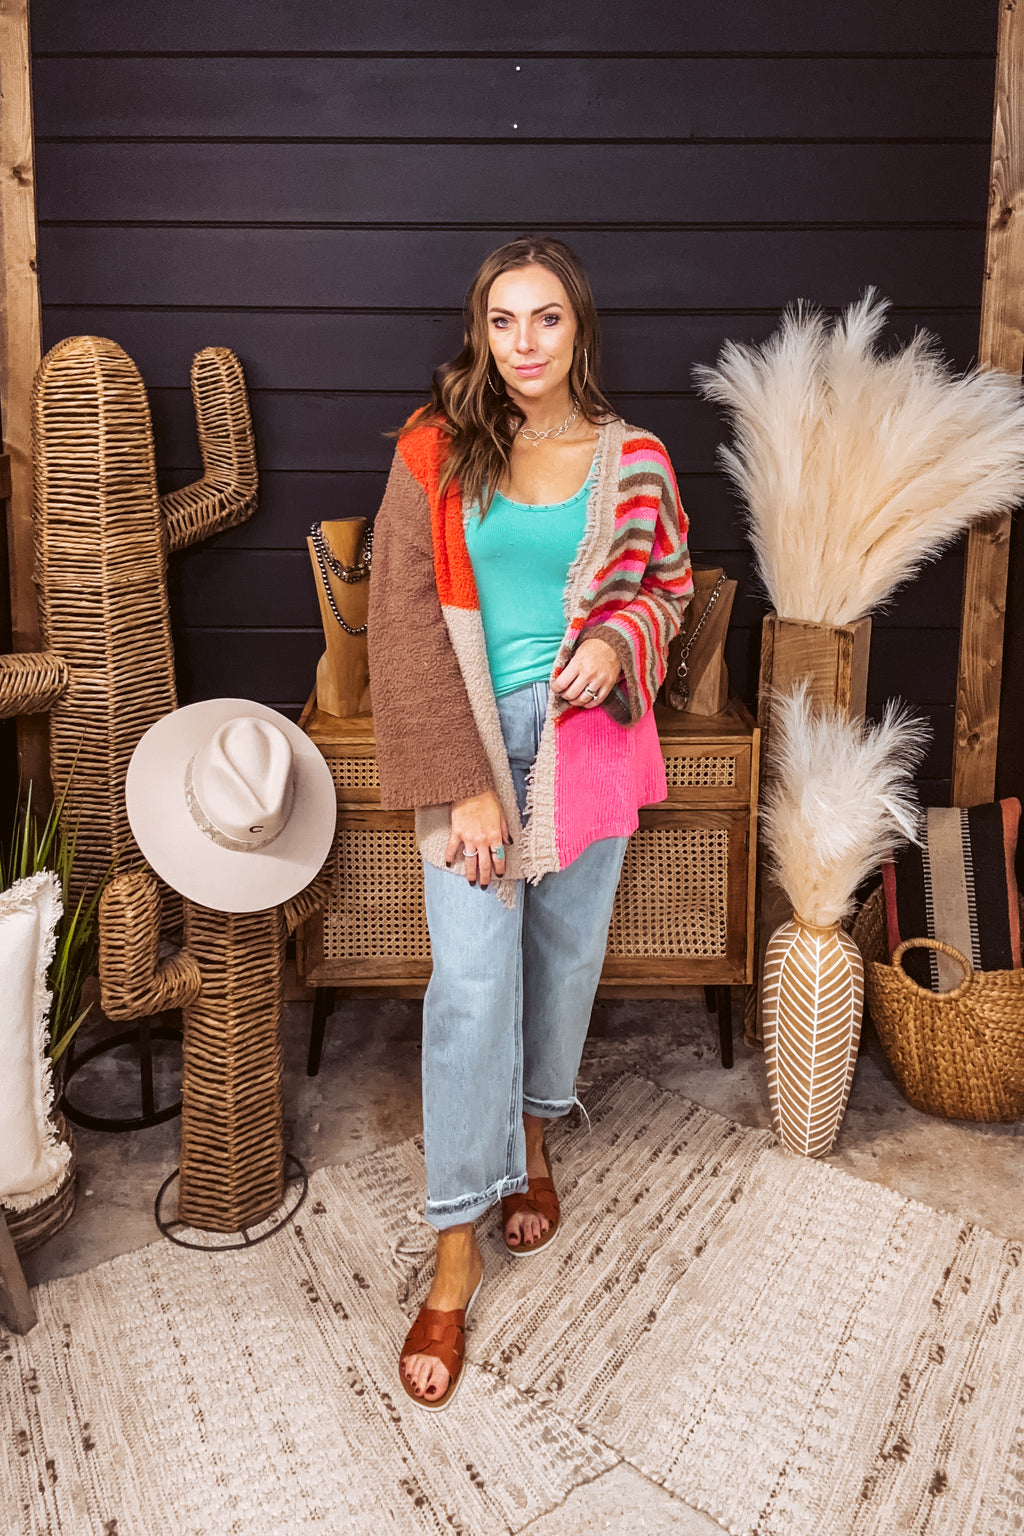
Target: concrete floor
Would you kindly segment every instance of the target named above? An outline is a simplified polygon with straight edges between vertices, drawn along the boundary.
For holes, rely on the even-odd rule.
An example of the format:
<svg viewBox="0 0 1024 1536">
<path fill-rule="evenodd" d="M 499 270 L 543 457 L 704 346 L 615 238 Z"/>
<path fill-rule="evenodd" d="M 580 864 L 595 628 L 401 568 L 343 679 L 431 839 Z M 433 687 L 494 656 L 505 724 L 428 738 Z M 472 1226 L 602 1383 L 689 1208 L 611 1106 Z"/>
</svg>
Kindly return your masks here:
<svg viewBox="0 0 1024 1536">
<path fill-rule="evenodd" d="M 1009 1238 L 1024 1238 L 1024 1124 L 985 1126 L 935 1120 L 914 1110 L 901 1098 L 873 1035 L 867 1032 L 839 1144 L 828 1161 L 858 1177 L 877 1182 Z M 342 1163 L 419 1131 L 420 1004 L 389 999 L 342 1002 L 330 1023 L 321 1073 L 311 1080 L 304 1071 L 310 1003 L 295 999 L 285 1009 L 287 1135 L 290 1146 L 309 1168 Z M 585 1103 L 587 1080 L 632 1070 L 744 1125 L 770 1125 L 763 1055 L 738 1041 L 735 1068 L 726 1072 L 719 1063 L 716 1025 L 697 989 L 683 1001 L 597 1003 L 580 1078 L 580 1093 Z M 70 1225 L 24 1263 L 30 1283 L 70 1274 L 156 1239 L 152 1205 L 157 1188 L 177 1162 L 178 1122 L 120 1136 L 79 1130 L 79 1204 Z M 532 1536 L 578 1536 L 603 1529 L 625 1536 L 671 1531 L 680 1536 L 716 1536 L 722 1528 L 625 1465 L 621 1464 L 527 1527 Z M 137 1070 L 125 1052 L 75 1079 L 73 1094 L 82 1107 L 120 1104 L 137 1082 Z M 168 1048 L 166 1082 L 174 1086 L 173 1048 Z"/>
</svg>

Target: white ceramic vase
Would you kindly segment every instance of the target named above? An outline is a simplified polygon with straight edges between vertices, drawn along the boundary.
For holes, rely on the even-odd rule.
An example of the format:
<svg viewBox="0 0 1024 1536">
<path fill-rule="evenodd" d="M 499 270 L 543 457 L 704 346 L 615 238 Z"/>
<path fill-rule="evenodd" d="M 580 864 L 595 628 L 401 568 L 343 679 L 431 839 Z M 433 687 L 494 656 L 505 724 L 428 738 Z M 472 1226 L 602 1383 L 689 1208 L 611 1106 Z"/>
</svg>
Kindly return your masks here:
<svg viewBox="0 0 1024 1536">
<path fill-rule="evenodd" d="M 838 923 L 823 928 L 795 915 L 774 932 L 766 948 L 763 978 L 764 1043 L 773 1127 L 785 1147 L 804 1156 L 821 1157 L 832 1151 L 846 1107 L 858 1051 L 863 1008 L 864 976 L 862 959 L 856 944 Z"/>
</svg>

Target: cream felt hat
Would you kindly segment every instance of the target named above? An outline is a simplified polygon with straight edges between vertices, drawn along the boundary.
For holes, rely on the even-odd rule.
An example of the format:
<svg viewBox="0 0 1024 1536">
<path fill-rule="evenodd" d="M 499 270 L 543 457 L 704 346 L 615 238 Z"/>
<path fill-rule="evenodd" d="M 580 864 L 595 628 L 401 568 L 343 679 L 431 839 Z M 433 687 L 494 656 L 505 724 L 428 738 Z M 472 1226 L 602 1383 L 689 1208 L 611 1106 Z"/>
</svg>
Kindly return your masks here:
<svg viewBox="0 0 1024 1536">
<path fill-rule="evenodd" d="M 228 698 L 203 701 L 168 713 L 148 730 L 133 754 L 126 780 L 126 803 L 130 827 L 147 862 L 173 889 L 208 908 L 235 913 L 263 910 L 292 898 L 316 876 L 329 853 L 336 822 L 336 795 L 330 771 L 321 754 L 298 727 L 278 712 L 253 701 Z"/>
</svg>

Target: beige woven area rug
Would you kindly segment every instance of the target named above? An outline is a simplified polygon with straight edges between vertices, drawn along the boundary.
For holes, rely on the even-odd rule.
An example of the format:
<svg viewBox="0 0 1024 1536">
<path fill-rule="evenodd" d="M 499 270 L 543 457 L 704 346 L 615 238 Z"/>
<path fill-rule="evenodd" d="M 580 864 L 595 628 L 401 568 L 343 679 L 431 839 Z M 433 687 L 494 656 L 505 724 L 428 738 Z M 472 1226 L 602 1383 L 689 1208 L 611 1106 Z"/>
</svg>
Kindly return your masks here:
<svg viewBox="0 0 1024 1536">
<path fill-rule="evenodd" d="M 35 1292 L 42 1322 L 25 1340 L 3 1335 L 3 1532 L 32 1536 L 298 1536 L 302 1533 L 516 1533 L 623 1459 L 733 1532 L 751 1536 L 1010 1536 L 1024 1521 L 1024 1283 L 1020 1248 L 882 1189 L 781 1151 L 768 1133 L 743 1129 L 634 1077 L 593 1094 L 592 1125 L 568 1132 L 553 1147 L 566 1216 L 561 1240 L 529 1263 L 505 1257 L 493 1217 L 484 1225 L 491 1277 L 470 1330 L 468 1375 L 451 1410 L 432 1417 L 409 1405 L 395 1382 L 395 1350 L 427 1280 L 414 1254 L 424 1233 L 407 1219 L 421 1199 L 421 1155 L 411 1141 L 316 1175 L 297 1224 L 250 1251 L 200 1255 L 161 1242 Z"/>
</svg>

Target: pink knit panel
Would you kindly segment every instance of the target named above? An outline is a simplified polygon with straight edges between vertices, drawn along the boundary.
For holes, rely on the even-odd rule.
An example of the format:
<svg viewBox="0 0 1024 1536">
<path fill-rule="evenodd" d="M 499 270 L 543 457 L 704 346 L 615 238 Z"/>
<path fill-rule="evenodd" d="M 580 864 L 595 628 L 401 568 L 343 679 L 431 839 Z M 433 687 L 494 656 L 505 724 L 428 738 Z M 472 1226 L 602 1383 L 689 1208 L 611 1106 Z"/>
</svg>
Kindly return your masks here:
<svg viewBox="0 0 1024 1536">
<path fill-rule="evenodd" d="M 593 841 L 605 837 L 629 835 L 638 828 L 637 808 L 662 801 L 668 796 L 665 768 L 653 712 L 648 710 L 636 725 L 626 727 L 610 719 L 603 709 L 575 710 L 560 718 L 556 733 L 555 806 L 556 843 L 560 866 L 564 868 Z"/>
</svg>

